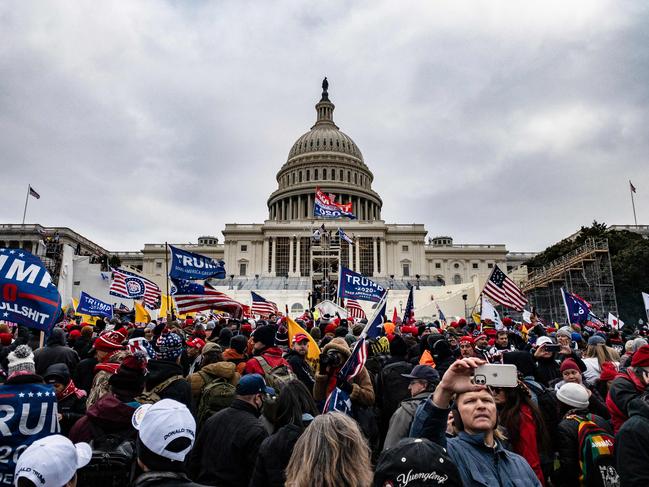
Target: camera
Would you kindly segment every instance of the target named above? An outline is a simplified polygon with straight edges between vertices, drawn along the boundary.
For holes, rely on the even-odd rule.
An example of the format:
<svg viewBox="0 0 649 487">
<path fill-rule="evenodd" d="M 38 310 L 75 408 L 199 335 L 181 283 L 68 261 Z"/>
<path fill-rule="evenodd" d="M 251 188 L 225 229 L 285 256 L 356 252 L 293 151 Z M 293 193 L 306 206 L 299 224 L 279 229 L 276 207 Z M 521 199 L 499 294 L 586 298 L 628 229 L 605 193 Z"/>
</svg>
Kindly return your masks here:
<svg viewBox="0 0 649 487">
<path fill-rule="evenodd" d="M 342 358 L 339 352 L 333 350 L 329 350 L 325 354 L 320 355 L 320 361 L 321 369 L 325 369 L 327 367 L 336 368 L 342 364 Z"/>
</svg>

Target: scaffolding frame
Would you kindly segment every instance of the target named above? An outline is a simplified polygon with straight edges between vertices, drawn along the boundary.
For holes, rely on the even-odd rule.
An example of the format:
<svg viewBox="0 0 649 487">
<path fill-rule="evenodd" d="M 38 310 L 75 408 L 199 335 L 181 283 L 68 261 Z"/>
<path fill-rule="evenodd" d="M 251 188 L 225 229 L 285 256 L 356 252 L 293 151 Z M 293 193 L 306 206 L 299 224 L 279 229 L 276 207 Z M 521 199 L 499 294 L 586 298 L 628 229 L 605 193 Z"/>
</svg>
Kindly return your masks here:
<svg viewBox="0 0 649 487">
<path fill-rule="evenodd" d="M 521 283 L 521 289 L 526 294 L 531 305 L 536 308 L 537 312 L 554 322 L 563 322 L 567 320 L 564 303 L 561 294 L 561 288 L 578 295 L 591 304 L 591 312 L 601 319 L 605 321 L 610 311 L 617 316 L 618 312 L 614 282 L 609 251 L 608 240 L 588 238 L 583 245 L 540 268 L 531 270 L 528 274 L 528 278 Z"/>
</svg>

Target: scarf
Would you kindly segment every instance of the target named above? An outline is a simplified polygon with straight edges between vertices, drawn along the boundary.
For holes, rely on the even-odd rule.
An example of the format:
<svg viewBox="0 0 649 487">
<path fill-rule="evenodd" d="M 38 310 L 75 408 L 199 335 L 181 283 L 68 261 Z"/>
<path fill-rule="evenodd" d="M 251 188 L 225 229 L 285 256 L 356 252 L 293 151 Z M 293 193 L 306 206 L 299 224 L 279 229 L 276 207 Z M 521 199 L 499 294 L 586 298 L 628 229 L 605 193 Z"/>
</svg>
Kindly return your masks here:
<svg viewBox="0 0 649 487">
<path fill-rule="evenodd" d="M 85 397 L 87 395 L 86 391 L 77 388 L 72 379 L 68 384 L 61 392 L 57 392 L 56 395 L 58 401 L 61 401 L 74 394 L 78 399 Z"/>
</svg>

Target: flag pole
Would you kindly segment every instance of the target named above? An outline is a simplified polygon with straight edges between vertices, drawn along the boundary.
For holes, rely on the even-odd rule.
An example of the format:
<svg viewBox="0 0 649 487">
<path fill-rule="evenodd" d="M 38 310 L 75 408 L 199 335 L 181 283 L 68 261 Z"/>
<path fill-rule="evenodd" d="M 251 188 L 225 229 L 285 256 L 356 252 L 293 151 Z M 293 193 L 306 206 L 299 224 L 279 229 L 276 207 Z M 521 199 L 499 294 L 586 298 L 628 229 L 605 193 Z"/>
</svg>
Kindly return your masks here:
<svg viewBox="0 0 649 487">
<path fill-rule="evenodd" d="M 30 185 L 28 185 L 28 189 L 25 202 L 24 209 L 23 217 L 22 222 L 22 226 L 24 226 L 26 217 L 26 212 L 29 198 L 30 190 Z"/>
<path fill-rule="evenodd" d="M 634 198 L 633 193 L 634 195 L 633 187 L 631 182 L 629 179 L 630 188 L 629 186 L 631 197 L 633 211 L 635 226 L 639 225 L 637 223 L 636 211 L 634 202 Z"/>
<path fill-rule="evenodd" d="M 169 309 L 170 305 L 169 303 L 170 299 L 169 290 L 169 280 L 168 257 L 168 244 L 169 243 L 165 242 L 165 257 L 166 279 L 166 305 L 167 309 L 165 311 L 168 316 L 170 313 Z M 175 319 L 173 312 L 173 305 L 171 305 L 171 321 Z"/>
</svg>

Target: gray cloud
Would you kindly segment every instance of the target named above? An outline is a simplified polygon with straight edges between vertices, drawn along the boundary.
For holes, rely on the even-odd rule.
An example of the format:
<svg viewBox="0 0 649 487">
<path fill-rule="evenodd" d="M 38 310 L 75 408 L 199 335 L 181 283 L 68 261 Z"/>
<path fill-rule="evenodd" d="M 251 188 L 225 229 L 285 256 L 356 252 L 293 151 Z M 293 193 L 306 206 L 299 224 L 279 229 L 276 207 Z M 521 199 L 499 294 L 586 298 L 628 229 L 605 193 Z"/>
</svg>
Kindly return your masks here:
<svg viewBox="0 0 649 487">
<path fill-rule="evenodd" d="M 20 222 L 27 183 L 31 183 L 44 197 L 30 203 L 28 221 L 70 227 L 111 250 L 134 250 L 146 242 L 195 241 L 199 234 L 219 234 L 226 222 L 262 222 L 266 216 L 265 198 L 276 188 L 275 176 L 295 139 L 313 124 L 321 76 L 329 76 L 337 124 L 357 142 L 375 176 L 374 187 L 384 199 L 383 217 L 390 222 L 425 223 L 430 235 L 451 234 L 457 242 L 506 243 L 511 250 L 539 250 L 595 219 L 609 223 L 632 223 L 627 178 L 639 187 L 636 202 L 640 217 L 649 214 L 649 142 L 646 136 L 649 101 L 649 9 L 645 2 L 434 2 L 153 2 L 4 2 L 0 7 L 0 139 L 2 149 L 0 222 Z"/>
</svg>

